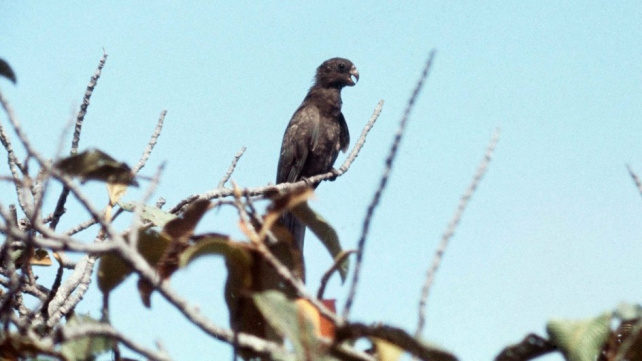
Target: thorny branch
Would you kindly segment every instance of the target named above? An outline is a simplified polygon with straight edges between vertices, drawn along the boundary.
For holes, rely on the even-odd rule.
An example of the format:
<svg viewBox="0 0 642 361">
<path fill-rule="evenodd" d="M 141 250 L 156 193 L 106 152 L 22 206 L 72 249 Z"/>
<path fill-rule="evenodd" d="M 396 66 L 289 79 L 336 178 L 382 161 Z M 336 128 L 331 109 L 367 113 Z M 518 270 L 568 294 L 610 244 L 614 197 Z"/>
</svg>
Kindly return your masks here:
<svg viewBox="0 0 642 361">
<path fill-rule="evenodd" d="M 78 149 L 82 127 L 87 110 L 94 89 L 101 74 L 102 69 L 106 61 L 107 53 L 104 52 L 99 64 L 86 89 L 80 109 L 76 119 L 75 127 L 73 135 L 70 153 L 71 155 L 76 154 Z M 55 229 L 61 217 L 65 211 L 65 204 L 70 190 L 63 186 L 63 188 L 60 195 L 50 223 L 50 228 Z"/>
<path fill-rule="evenodd" d="M 638 190 L 638 191 L 642 196 L 642 183 L 640 179 L 636 173 L 635 173 L 629 165 L 627 165 L 627 169 Z"/>
<path fill-rule="evenodd" d="M 457 208 L 450 221 L 446 230 L 442 236 L 440 244 L 435 253 L 432 264 L 427 273 L 425 282 L 422 289 L 419 305 L 418 322 L 415 337 L 419 338 L 422 334 L 426 316 L 425 309 L 430 288 L 434 280 L 435 275 L 439 267 L 441 260 L 450 240 L 454 234 L 468 203 L 486 172 L 493 155 L 494 150 L 499 140 L 500 130 L 496 129 L 486 149 L 483 159 L 479 165 L 473 178 L 470 184 L 461 198 Z"/>
<path fill-rule="evenodd" d="M 163 110 L 160 115 L 155 129 L 146 148 L 141 157 L 138 163 L 132 170 L 133 173 L 136 174 L 144 167 L 147 161 L 150 156 L 153 149 L 156 144 L 159 137 L 161 133 L 167 111 Z"/>
<path fill-rule="evenodd" d="M 378 187 L 368 208 L 366 216 L 363 223 L 362 233 L 358 242 L 356 260 L 351 285 L 343 312 L 343 317 L 347 319 L 356 293 L 356 288 L 358 283 L 365 245 L 371 221 L 382 194 L 385 189 L 401 140 L 404 134 L 405 128 L 411 112 L 414 107 L 415 102 L 426 80 L 435 55 L 435 50 L 430 52 L 422 73 L 409 100 L 406 108 L 399 125 L 385 163 L 385 168 Z"/>
<path fill-rule="evenodd" d="M 231 164 L 227 171 L 221 180 L 218 185 L 218 188 L 223 188 L 227 182 L 230 178 L 233 172 L 234 171 L 239 160 L 247 149 L 244 145 L 235 155 Z"/>
</svg>

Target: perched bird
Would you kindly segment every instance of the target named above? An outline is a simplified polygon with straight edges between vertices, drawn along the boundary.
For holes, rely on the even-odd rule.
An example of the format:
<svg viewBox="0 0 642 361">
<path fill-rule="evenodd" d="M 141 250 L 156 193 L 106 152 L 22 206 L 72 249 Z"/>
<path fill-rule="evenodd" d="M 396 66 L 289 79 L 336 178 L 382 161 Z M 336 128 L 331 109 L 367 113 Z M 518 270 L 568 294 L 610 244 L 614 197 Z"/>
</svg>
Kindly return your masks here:
<svg viewBox="0 0 642 361">
<path fill-rule="evenodd" d="M 359 79 L 359 73 L 351 61 L 341 58 L 333 58 L 324 62 L 317 68 L 314 85 L 310 88 L 302 103 L 294 113 L 285 131 L 282 143 L 278 165 L 276 183 L 295 182 L 316 175 L 331 171 L 340 150 L 344 152 L 348 150 L 349 140 L 349 131 L 341 110 L 342 104 L 341 91 L 344 86 L 354 86 Z M 300 251 L 303 251 L 303 244 L 305 232 L 305 226 L 289 212 L 283 215 L 281 222 L 292 234 Z"/>
</svg>

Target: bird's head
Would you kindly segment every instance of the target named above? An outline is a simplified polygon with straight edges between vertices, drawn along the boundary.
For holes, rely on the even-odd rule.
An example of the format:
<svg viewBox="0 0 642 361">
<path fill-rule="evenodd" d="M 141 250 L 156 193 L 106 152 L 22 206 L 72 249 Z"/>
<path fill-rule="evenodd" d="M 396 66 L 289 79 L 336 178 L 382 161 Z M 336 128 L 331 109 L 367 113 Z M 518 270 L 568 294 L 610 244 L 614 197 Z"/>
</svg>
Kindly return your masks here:
<svg viewBox="0 0 642 361">
<path fill-rule="evenodd" d="M 350 60 L 342 58 L 334 58 L 327 60 L 317 68 L 316 79 L 316 83 L 324 87 L 330 87 L 341 88 L 345 86 L 354 86 L 359 79 L 359 72 Z"/>
</svg>

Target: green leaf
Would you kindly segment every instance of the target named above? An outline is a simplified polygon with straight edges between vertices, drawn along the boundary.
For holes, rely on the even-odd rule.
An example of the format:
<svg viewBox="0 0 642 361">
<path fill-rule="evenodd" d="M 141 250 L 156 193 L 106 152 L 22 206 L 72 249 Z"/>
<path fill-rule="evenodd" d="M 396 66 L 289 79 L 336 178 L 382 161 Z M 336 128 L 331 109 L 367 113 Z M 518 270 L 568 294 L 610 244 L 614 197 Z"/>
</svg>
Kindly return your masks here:
<svg viewBox="0 0 642 361">
<path fill-rule="evenodd" d="M 140 217 L 144 219 L 151 222 L 156 226 L 162 228 L 170 221 L 178 217 L 173 214 L 164 211 L 155 206 L 143 205 L 142 204 Z M 119 206 L 125 211 L 134 212 L 136 204 L 132 202 L 122 203 L 124 202 L 118 202 Z"/>
<path fill-rule="evenodd" d="M 334 360 L 331 357 L 326 355 L 326 351 L 323 345 L 317 338 L 312 322 L 306 317 L 300 314 L 294 302 L 290 301 L 284 294 L 278 291 L 267 291 L 254 294 L 253 298 L 256 305 L 270 325 L 290 341 L 293 347 L 298 360 Z"/>
<path fill-rule="evenodd" d="M 607 340 L 610 332 L 611 313 L 605 313 L 599 317 L 583 320 L 551 320 L 547 325 L 547 330 L 551 342 L 555 344 L 562 352 L 568 361 L 594 361 L 599 354 Z"/>
<path fill-rule="evenodd" d="M 188 247 L 179 257 L 179 267 L 185 267 L 196 259 L 206 255 L 216 255 L 224 257 L 228 273 L 225 288 L 225 299 L 231 314 L 235 314 L 239 295 L 241 295 L 252 285 L 252 268 L 253 260 L 246 244 L 238 242 L 231 242 L 228 236 L 218 235 L 209 235 L 198 239 L 197 243 Z"/>
<path fill-rule="evenodd" d="M 292 213 L 308 227 L 320 240 L 329 252 L 333 259 L 336 259 L 342 251 L 338 236 L 333 227 L 321 216 L 310 208 L 307 202 L 303 202 L 292 209 Z M 345 282 L 349 268 L 349 258 L 346 257 L 338 269 L 342 282 Z"/>
<path fill-rule="evenodd" d="M 0 76 L 3 76 L 10 80 L 15 84 L 17 80 L 15 74 L 10 66 L 5 60 L 1 59 L 0 60 Z"/>
<path fill-rule="evenodd" d="M 231 258 L 233 263 L 238 263 L 241 265 L 249 266 L 251 262 L 251 257 L 247 252 L 247 251 L 239 247 L 239 243 L 234 243 L 229 241 L 229 237 L 225 235 L 208 235 L 207 237 L 201 238 L 193 245 L 187 248 L 181 255 L 179 259 L 179 266 L 184 267 L 196 259 L 205 255 L 219 255 Z"/>
<path fill-rule="evenodd" d="M 637 319 L 642 317 L 642 307 L 637 304 L 621 303 L 617 308 L 614 315 L 618 318 L 623 321 L 629 321 Z"/>
<path fill-rule="evenodd" d="M 117 161 L 106 153 L 96 149 L 92 149 L 62 159 L 55 163 L 55 167 L 71 176 L 79 177 L 82 181 L 91 180 L 97 180 L 105 182 L 127 184 L 136 186 L 137 184 L 134 179 L 134 175 L 128 165 Z"/>
<path fill-rule="evenodd" d="M 113 346 L 113 342 L 110 338 L 103 336 L 88 336 L 74 339 L 63 343 L 61 348 L 61 352 L 67 360 L 79 361 L 94 360 L 96 356 L 110 350 Z M 69 328 L 84 324 L 100 324 L 102 323 L 88 316 L 82 315 L 80 316 L 73 316 L 64 327 Z"/>
</svg>

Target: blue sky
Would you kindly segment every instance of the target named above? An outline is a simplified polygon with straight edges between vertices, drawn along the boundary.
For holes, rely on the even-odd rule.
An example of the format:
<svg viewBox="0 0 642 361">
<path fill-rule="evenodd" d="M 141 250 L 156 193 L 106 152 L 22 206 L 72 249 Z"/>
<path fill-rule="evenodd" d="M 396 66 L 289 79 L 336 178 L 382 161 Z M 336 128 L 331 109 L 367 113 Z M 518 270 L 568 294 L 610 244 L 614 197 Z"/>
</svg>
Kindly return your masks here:
<svg viewBox="0 0 642 361">
<path fill-rule="evenodd" d="M 639 265 L 642 201 L 627 173 L 626 163 L 642 174 L 642 42 L 642 6 L 636 2 L 456 2 L 326 2 L 320 3 L 232 2 L 78 2 L 57 3 L 0 2 L 0 56 L 10 62 L 18 76 L 18 86 L 0 80 L 0 86 L 32 140 L 48 157 L 54 157 L 60 134 L 80 104 L 86 86 L 105 48 L 109 55 L 85 121 L 80 148 L 97 147 L 130 164 L 137 163 L 162 109 L 168 110 L 166 125 L 143 175 L 152 175 L 159 164 L 167 164 L 156 195 L 165 197 L 171 205 L 190 194 L 215 188 L 240 146 L 248 147 L 232 178 L 242 186 L 262 186 L 274 180 L 281 138 L 287 122 L 310 86 L 315 68 L 328 57 L 341 56 L 351 59 L 361 72 L 359 84 L 343 91 L 344 111 L 354 141 L 379 100 L 385 100 L 383 112 L 351 170 L 335 182 L 320 185 L 313 206 L 335 226 L 346 248 L 356 246 L 365 209 L 375 189 L 398 121 L 430 49 L 438 50 L 430 78 L 414 110 L 390 182 L 374 219 L 366 250 L 362 280 L 353 310 L 354 320 L 391 323 L 414 332 L 420 288 L 441 235 L 474 172 L 495 127 L 502 127 L 502 136 L 487 175 L 473 199 L 447 251 L 430 296 L 425 337 L 456 353 L 463 360 L 490 360 L 504 346 L 531 332 L 543 333 L 547 319 L 591 317 L 613 308 L 621 301 L 640 302 Z M 208 339 L 156 295 L 151 312 L 140 306 L 134 280 L 129 280 L 112 295 L 113 324 L 148 345 L 158 338 L 176 360 L 229 358 L 229 346 Z M 201 260 L 173 278 L 172 285 L 189 297 L 219 325 L 228 325 L 221 289 L 226 274 L 219 258 Z M 316 241 L 306 241 L 310 286 L 313 291 L 331 260 Z M 231 208 L 210 215 L 198 230 L 238 234 Z M 97 316 L 101 301 L 97 292 L 86 299 L 83 310 Z M 343 301 L 348 289 L 334 280 L 326 294 Z M 88 184 L 86 189 L 100 206 L 107 201 L 100 185 Z M 71 211 L 58 228 L 65 229 L 86 216 Z M 2 204 L 12 201 L 12 188 L 0 185 Z M 57 194 L 53 191 L 47 200 L 52 210 Z M 42 269 L 43 279 L 54 270 Z"/>
</svg>

